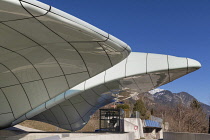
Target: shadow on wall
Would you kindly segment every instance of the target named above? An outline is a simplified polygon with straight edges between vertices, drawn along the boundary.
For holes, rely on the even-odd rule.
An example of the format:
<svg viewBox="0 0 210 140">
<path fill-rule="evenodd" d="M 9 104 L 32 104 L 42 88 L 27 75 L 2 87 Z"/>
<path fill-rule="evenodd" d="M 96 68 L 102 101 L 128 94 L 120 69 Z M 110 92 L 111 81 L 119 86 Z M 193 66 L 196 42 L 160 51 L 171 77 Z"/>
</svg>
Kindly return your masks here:
<svg viewBox="0 0 210 140">
<path fill-rule="evenodd" d="M 12 139 L 14 137 L 18 137 L 19 139 L 25 137 L 28 133 L 20 129 L 13 127 L 10 128 L 2 130 L 0 130 L 0 139 Z"/>
</svg>

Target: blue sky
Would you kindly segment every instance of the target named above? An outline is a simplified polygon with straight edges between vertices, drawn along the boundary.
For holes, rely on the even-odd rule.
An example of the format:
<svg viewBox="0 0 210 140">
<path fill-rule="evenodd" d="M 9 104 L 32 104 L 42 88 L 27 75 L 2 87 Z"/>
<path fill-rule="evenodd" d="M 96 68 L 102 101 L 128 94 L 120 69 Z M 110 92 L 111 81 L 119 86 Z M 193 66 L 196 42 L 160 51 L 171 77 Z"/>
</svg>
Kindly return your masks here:
<svg viewBox="0 0 210 140">
<path fill-rule="evenodd" d="M 174 93 L 184 91 L 189 93 L 195 97 L 200 101 L 205 103 L 210 104 L 210 81 L 209 83 L 210 75 L 210 0 L 99 0 L 39 0 L 41 1 L 77 17 L 111 34 L 122 40 L 132 47 L 133 51 L 153 53 L 173 55 L 175 56 L 192 58 L 197 60 L 202 64 L 202 68 L 199 70 L 161 87 L 159 88 L 170 90 Z"/>
</svg>

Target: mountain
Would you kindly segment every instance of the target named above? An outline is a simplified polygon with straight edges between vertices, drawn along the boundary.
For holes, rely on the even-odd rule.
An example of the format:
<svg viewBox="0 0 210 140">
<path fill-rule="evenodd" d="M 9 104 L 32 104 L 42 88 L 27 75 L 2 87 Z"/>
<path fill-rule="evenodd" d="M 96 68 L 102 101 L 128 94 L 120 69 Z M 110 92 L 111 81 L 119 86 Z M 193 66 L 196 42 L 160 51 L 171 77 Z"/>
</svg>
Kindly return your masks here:
<svg viewBox="0 0 210 140">
<path fill-rule="evenodd" d="M 205 111 L 206 111 L 209 116 L 210 114 L 210 106 L 203 103 L 201 103 L 201 105 Z"/>
<path fill-rule="evenodd" d="M 165 105 L 174 106 L 180 103 L 184 104 L 185 106 L 189 107 L 192 101 L 196 99 L 196 98 L 191 95 L 190 94 L 186 92 L 172 93 L 171 91 L 167 90 L 162 90 L 162 88 L 159 92 L 159 90 L 155 90 L 158 92 L 151 91 L 148 93 L 154 93 L 152 94 L 147 95 L 149 99 L 155 101 L 153 102 L 159 103 Z M 204 110 L 209 116 L 210 114 L 210 106 L 205 104 L 201 102 L 200 103 Z"/>
<path fill-rule="evenodd" d="M 163 104 L 172 105 L 176 105 L 180 103 L 184 104 L 186 106 L 190 106 L 191 103 L 194 99 L 195 101 L 195 98 L 186 92 L 174 93 L 170 92 L 172 91 L 166 90 L 164 90 L 160 92 L 155 92 L 157 93 L 153 94 L 155 101 Z"/>
</svg>

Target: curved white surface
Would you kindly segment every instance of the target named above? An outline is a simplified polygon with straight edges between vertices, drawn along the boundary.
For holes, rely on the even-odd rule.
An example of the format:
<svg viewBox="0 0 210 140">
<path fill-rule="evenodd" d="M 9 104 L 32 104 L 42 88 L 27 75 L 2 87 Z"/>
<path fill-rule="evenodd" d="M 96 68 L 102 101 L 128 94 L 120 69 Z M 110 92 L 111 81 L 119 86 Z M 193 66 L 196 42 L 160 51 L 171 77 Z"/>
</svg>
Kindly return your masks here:
<svg viewBox="0 0 210 140">
<path fill-rule="evenodd" d="M 41 105 L 61 94 L 67 90 L 109 68 L 118 63 L 127 57 L 131 51 L 129 46 L 120 40 L 97 28 L 75 17 L 50 6 L 34 0 L 1 0 L 0 5 L 0 76 L 0 128 L 8 127 L 13 122 L 32 110 L 36 110 Z"/>
<path fill-rule="evenodd" d="M 74 131 L 83 127 L 89 119 L 90 115 L 94 113 L 100 107 L 116 100 L 124 100 L 136 94 L 148 91 L 164 84 L 168 83 L 201 67 L 200 63 L 192 59 L 171 56 L 146 53 L 133 53 L 129 55 L 131 49 L 127 44 L 107 33 L 75 17 L 50 6 L 34 0 L 1 0 L 0 3 L 0 91 L 0 128 L 9 127 L 30 118 L 50 123 L 66 129 Z M 128 90 L 131 94 L 124 93 Z"/>
<path fill-rule="evenodd" d="M 170 82 L 178 78 L 196 70 L 201 67 L 200 63 L 194 60 L 187 58 L 183 58 L 166 55 L 153 54 L 149 53 L 131 53 L 127 58 L 118 64 L 107 70 L 93 77 L 65 92 L 63 96 L 51 101 L 50 106 L 46 105 L 46 107 L 42 113 L 34 111 L 31 112 L 32 115 L 29 117 L 26 113 L 26 117 L 23 116 L 22 119 L 27 117 L 28 118 L 35 116 L 33 119 L 49 123 L 65 129 L 71 130 L 73 131 L 81 129 L 87 122 L 92 114 L 98 109 L 103 106 L 117 100 L 124 100 L 134 95 L 145 92 L 158 87 L 162 85 Z"/>
</svg>

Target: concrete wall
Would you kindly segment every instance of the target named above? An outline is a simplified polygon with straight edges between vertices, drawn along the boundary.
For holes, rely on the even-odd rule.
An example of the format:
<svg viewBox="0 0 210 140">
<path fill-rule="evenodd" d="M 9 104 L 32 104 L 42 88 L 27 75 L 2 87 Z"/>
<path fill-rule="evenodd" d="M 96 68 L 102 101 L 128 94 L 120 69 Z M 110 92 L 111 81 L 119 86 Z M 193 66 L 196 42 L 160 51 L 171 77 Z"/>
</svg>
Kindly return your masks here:
<svg viewBox="0 0 210 140">
<path fill-rule="evenodd" d="M 210 134 L 198 134 L 194 133 L 196 134 L 192 133 L 182 133 L 168 132 L 164 132 L 163 135 L 163 140 L 210 140 Z"/>
<path fill-rule="evenodd" d="M 144 137 L 143 128 L 142 120 L 139 118 L 124 118 L 124 131 L 127 132 L 134 132 L 134 138 L 136 139 L 140 139 L 140 137 Z"/>
<path fill-rule="evenodd" d="M 2 139 L 15 140 L 30 140 L 34 139 L 39 140 L 52 140 L 50 139 L 59 140 L 134 140 L 134 133 L 130 132 L 131 133 L 47 133 L 41 132 L 43 133 L 36 132 L 38 133 L 27 133 L 19 134 L 14 136 L 10 136 L 4 137 L 5 136 L 0 136 L 0 140 Z"/>
<path fill-rule="evenodd" d="M 99 133 L 101 134 L 91 134 L 93 135 L 87 134 L 86 135 L 84 134 L 75 136 L 74 134 L 70 136 L 70 139 L 73 140 L 134 140 L 134 133 L 127 133 L 119 134 L 103 133 L 105 134 Z M 69 137 L 65 137 L 67 138 L 63 138 L 60 140 L 69 140 Z"/>
</svg>

